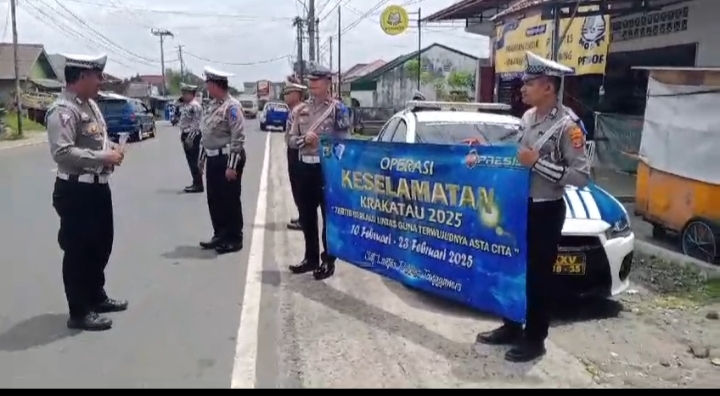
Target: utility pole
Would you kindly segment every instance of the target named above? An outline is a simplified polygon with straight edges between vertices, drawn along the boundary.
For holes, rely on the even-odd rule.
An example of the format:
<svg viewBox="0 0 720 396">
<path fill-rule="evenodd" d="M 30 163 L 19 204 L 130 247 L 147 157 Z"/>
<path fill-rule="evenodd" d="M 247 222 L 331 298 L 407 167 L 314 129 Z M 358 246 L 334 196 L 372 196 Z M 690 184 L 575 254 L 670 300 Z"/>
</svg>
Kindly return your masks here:
<svg viewBox="0 0 720 396">
<path fill-rule="evenodd" d="M 421 73 L 422 69 L 421 64 L 422 40 L 421 25 L 421 9 L 418 7 L 417 16 L 418 41 L 418 50 L 417 59 L 418 65 L 417 86 L 417 90 L 420 91 L 421 87 Z"/>
<path fill-rule="evenodd" d="M 320 63 L 320 33 L 319 25 L 320 21 L 318 17 L 315 20 L 315 30 L 316 34 L 315 38 L 316 50 L 316 55 L 315 60 L 319 65 Z"/>
<path fill-rule="evenodd" d="M 151 32 L 154 36 L 158 36 L 160 38 L 160 42 L 161 62 L 163 82 L 162 89 L 162 96 L 166 95 L 167 91 L 166 76 L 164 58 L 164 41 L 165 37 L 169 36 L 170 37 L 174 37 L 173 33 L 167 30 L 152 29 Z"/>
<path fill-rule="evenodd" d="M 341 39 L 342 35 L 341 16 L 341 7 L 339 4 L 337 8 L 338 20 L 338 26 L 337 24 L 338 32 L 338 40 L 337 45 L 338 49 L 337 60 L 337 67 L 338 93 L 340 97 L 342 93 L 341 89 L 342 85 L 341 64 Z"/>
<path fill-rule="evenodd" d="M 10 0 L 11 14 L 11 18 L 13 41 L 13 54 L 14 64 L 15 84 L 16 96 L 15 94 L 17 117 L 17 126 L 18 130 L 16 132 L 19 137 L 23 137 L 23 128 L 22 121 L 23 117 L 22 112 L 21 94 L 20 87 L 19 64 L 18 57 L 18 40 L 16 14 L 16 0 Z"/>
<path fill-rule="evenodd" d="M 297 53 L 297 67 L 296 72 L 299 80 L 299 84 L 304 84 L 304 75 L 303 42 L 303 19 L 297 16 L 292 24 L 296 27 Z"/>
<path fill-rule="evenodd" d="M 185 80 L 185 77 L 186 73 L 185 66 L 183 58 L 182 50 L 184 46 L 183 45 L 179 45 L 177 46 L 178 50 L 178 57 L 180 62 L 180 66 L 181 70 L 180 69 L 181 76 L 181 80 L 184 84 Z"/>
<path fill-rule="evenodd" d="M 307 23 L 308 31 L 309 53 L 309 60 L 312 61 L 316 59 L 316 44 L 315 15 L 315 0 L 308 0 L 308 10 Z"/>
<path fill-rule="evenodd" d="M 333 68 L 333 39 L 331 35 L 328 39 L 329 53 L 329 69 L 332 70 Z"/>
</svg>

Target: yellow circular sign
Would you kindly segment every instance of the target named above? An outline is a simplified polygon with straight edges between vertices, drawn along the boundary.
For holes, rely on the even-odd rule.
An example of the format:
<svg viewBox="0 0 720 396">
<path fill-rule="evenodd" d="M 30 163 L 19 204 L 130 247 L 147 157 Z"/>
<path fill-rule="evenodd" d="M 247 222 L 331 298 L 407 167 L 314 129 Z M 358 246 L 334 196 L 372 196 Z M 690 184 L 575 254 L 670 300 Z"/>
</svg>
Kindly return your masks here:
<svg viewBox="0 0 720 396">
<path fill-rule="evenodd" d="M 405 9 L 400 6 L 392 5 L 384 9 L 380 18 L 380 24 L 383 31 L 389 35 L 397 35 L 402 33 L 409 27 L 409 16 Z"/>
</svg>

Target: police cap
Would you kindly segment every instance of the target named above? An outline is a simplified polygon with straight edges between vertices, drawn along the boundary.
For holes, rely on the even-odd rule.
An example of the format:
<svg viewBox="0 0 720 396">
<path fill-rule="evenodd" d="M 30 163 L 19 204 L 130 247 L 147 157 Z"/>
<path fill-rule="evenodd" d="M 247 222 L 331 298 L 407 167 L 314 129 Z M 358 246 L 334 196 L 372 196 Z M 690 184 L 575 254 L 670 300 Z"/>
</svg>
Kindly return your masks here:
<svg viewBox="0 0 720 396">
<path fill-rule="evenodd" d="M 291 94 L 289 93 L 296 92 L 303 93 L 307 88 L 304 86 L 299 84 L 291 83 L 292 84 L 287 84 L 284 89 L 283 94 L 284 95 Z"/>
<path fill-rule="evenodd" d="M 181 92 L 196 92 L 198 88 L 196 85 L 192 85 L 183 83 L 180 83 L 180 86 Z"/>
<path fill-rule="evenodd" d="M 311 68 L 308 78 L 311 80 L 331 79 L 333 73 L 330 69 L 322 65 L 316 64 Z"/>
<path fill-rule="evenodd" d="M 234 74 L 218 70 L 213 68 L 207 65 L 204 69 L 204 74 L 207 81 L 228 81 L 229 78 L 234 76 Z"/>
<path fill-rule="evenodd" d="M 526 54 L 526 69 L 523 77 L 523 81 L 528 81 L 543 76 L 560 78 L 564 76 L 574 74 L 574 70 L 573 69 L 556 62 L 543 58 L 531 52 L 527 51 Z"/>
<path fill-rule="evenodd" d="M 103 54 L 99 55 L 89 55 L 67 54 L 61 54 L 65 60 L 64 68 L 73 68 L 103 71 L 106 65 L 107 59 L 107 55 Z"/>
</svg>

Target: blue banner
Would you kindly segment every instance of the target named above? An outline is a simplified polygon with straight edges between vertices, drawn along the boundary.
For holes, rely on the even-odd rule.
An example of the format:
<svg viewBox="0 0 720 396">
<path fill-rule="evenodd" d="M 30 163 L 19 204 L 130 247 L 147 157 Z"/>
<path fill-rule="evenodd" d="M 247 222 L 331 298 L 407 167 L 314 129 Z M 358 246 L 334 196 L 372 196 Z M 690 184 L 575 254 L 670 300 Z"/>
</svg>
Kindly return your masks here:
<svg viewBox="0 0 720 396">
<path fill-rule="evenodd" d="M 355 140 L 331 141 L 325 139 L 322 143 L 322 163 L 325 179 L 325 195 L 328 220 L 327 229 L 330 253 L 349 263 L 416 288 L 513 320 L 524 322 L 526 302 L 525 289 L 526 261 L 526 222 L 529 191 L 529 171 L 516 161 L 516 147 L 483 147 L 390 143 Z"/>
</svg>

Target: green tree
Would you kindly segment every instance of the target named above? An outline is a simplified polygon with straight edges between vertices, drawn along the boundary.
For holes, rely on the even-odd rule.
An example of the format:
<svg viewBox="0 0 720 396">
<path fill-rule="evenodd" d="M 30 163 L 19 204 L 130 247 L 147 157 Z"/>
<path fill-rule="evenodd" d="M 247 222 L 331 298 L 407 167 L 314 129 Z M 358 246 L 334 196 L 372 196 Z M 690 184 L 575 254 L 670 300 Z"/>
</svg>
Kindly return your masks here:
<svg viewBox="0 0 720 396">
<path fill-rule="evenodd" d="M 406 62 L 404 66 L 405 71 L 414 79 L 412 80 L 417 80 L 419 74 L 420 76 L 420 80 L 423 85 L 429 84 L 433 82 L 434 78 L 432 74 L 426 71 L 422 71 L 420 63 L 417 59 L 413 59 Z"/>
<path fill-rule="evenodd" d="M 450 88 L 455 91 L 462 90 L 473 90 L 475 83 L 475 76 L 471 73 L 463 71 L 453 71 L 449 73 L 447 79 L 447 83 Z"/>
</svg>

